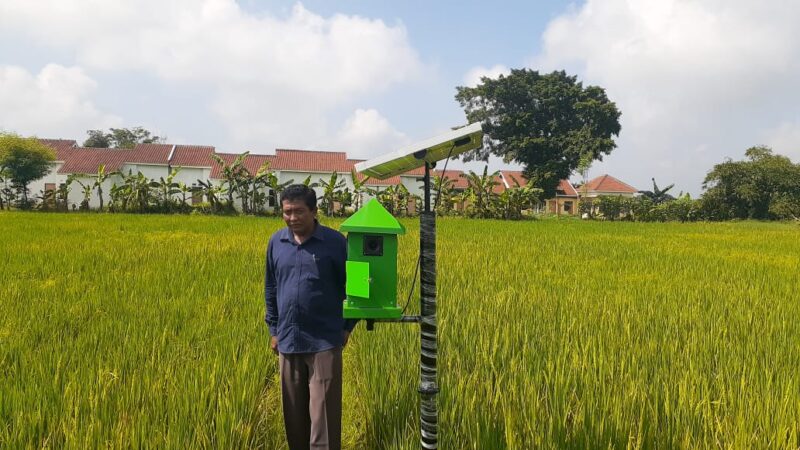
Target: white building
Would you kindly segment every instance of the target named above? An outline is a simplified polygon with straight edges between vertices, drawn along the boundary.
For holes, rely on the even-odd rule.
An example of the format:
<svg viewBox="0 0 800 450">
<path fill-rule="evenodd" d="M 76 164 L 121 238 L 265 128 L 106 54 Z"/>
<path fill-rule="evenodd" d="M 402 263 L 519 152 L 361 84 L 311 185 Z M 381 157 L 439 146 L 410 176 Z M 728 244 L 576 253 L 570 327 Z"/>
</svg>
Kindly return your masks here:
<svg viewBox="0 0 800 450">
<path fill-rule="evenodd" d="M 179 170 L 172 182 L 193 186 L 209 181 L 216 185 L 224 184 L 221 165 L 211 156 L 216 155 L 227 164 L 233 163 L 240 154 L 218 153 L 210 146 L 159 144 L 139 144 L 132 149 L 79 148 L 74 140 L 40 139 L 42 143 L 51 147 L 56 152 L 56 160 L 50 173 L 29 185 L 29 194 L 34 198 L 67 182 L 68 176 L 74 175 L 78 181 L 72 184 L 68 199 L 68 205 L 79 205 L 85 197 L 80 183 L 91 186 L 101 165 L 105 167 L 106 173 L 119 173 L 109 177 L 102 185 L 104 201 L 108 205 L 112 186 L 122 184 L 122 174 L 141 174 L 150 179 L 157 181 L 168 176 L 173 168 Z M 327 182 L 335 171 L 351 191 L 354 187 L 351 172 L 360 160 L 348 159 L 346 153 L 318 151 L 277 149 L 274 155 L 246 155 L 243 164 L 250 173 L 255 174 L 265 163 L 281 182 L 301 183 L 309 177 L 313 183 Z M 412 194 L 421 195 L 421 182 L 424 172 L 422 168 L 385 180 L 369 179 L 365 186 L 374 189 L 402 183 Z M 90 208 L 99 208 L 100 202 L 97 192 L 93 189 L 89 203 Z M 204 200 L 194 195 L 189 203 L 196 203 Z M 323 188 L 318 186 L 315 190 L 321 196 Z"/>
<path fill-rule="evenodd" d="M 216 155 L 229 165 L 241 155 L 230 153 L 217 153 L 213 146 L 160 144 L 140 144 L 131 149 L 80 148 L 74 140 L 52 139 L 39 140 L 53 149 L 57 155 L 51 173 L 29 185 L 29 196 L 34 199 L 48 190 L 56 190 L 71 174 L 76 174 L 78 182 L 72 184 L 68 199 L 68 205 L 80 205 L 85 196 L 79 183 L 93 185 L 99 167 L 104 164 L 106 173 L 114 172 L 134 175 L 140 172 L 147 178 L 157 181 L 168 176 L 172 169 L 180 169 L 173 181 L 190 187 L 202 182 L 210 182 L 218 186 L 223 185 L 222 168 L 211 155 Z M 290 149 L 277 149 L 274 155 L 248 154 L 244 160 L 244 167 L 254 175 L 266 163 L 281 184 L 287 182 L 301 183 L 309 177 L 313 183 L 327 182 L 335 171 L 345 182 L 345 186 L 352 191 L 354 186 L 351 176 L 355 164 L 362 161 L 348 158 L 345 152 L 314 151 Z M 545 201 L 547 211 L 560 214 L 576 214 L 578 198 L 591 199 L 600 195 L 619 195 L 628 197 L 636 195 L 637 189 L 609 175 L 603 175 L 592 180 L 582 189 L 576 190 L 568 180 L 561 180 L 556 198 Z M 412 194 L 421 196 L 424 168 L 419 168 L 385 180 L 369 179 L 365 185 L 373 191 L 401 184 Z M 504 170 L 495 177 L 495 194 L 518 185 L 523 186 L 527 183 L 521 172 Z M 448 170 L 446 174 L 435 170 L 434 174 L 455 180 L 454 189 L 459 192 L 468 188 L 464 172 L 457 170 Z M 122 185 L 121 175 L 112 175 L 103 184 L 103 194 L 105 205 L 109 203 L 111 189 L 114 184 Z M 98 208 L 100 201 L 95 189 L 90 194 L 90 208 Z M 194 204 L 205 200 L 197 196 L 189 197 L 189 203 Z M 323 191 L 323 187 L 318 185 L 315 189 L 319 197 Z M 240 206 L 238 198 L 234 197 L 236 206 Z M 274 207 L 273 199 L 267 207 Z M 416 206 L 411 202 L 409 210 Z M 455 209 L 464 208 L 463 203 Z M 361 174 L 356 174 L 359 179 L 363 179 Z"/>
</svg>

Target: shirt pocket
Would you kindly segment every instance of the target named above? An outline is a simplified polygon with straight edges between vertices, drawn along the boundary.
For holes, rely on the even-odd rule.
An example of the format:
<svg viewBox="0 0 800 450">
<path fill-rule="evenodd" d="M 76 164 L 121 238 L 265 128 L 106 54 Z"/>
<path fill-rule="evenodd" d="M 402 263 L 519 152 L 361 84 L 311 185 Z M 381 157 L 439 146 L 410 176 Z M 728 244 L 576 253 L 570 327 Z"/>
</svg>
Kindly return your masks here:
<svg viewBox="0 0 800 450">
<path fill-rule="evenodd" d="M 333 263 L 330 255 L 318 254 L 309 254 L 306 266 L 307 275 L 307 279 L 313 282 L 325 284 L 330 284 L 333 273 L 332 265 Z"/>
</svg>

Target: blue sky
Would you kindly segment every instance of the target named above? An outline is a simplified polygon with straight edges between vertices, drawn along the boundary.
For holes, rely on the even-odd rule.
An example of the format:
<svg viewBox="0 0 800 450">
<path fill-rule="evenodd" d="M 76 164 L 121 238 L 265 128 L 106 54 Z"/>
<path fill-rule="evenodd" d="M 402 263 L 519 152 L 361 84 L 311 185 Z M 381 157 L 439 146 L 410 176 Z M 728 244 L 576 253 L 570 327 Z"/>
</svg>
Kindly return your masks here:
<svg viewBox="0 0 800 450">
<path fill-rule="evenodd" d="M 609 173 L 641 189 L 650 188 L 650 178 L 696 195 L 707 170 L 727 157 L 740 159 L 748 146 L 763 144 L 800 161 L 800 94 L 795 81 L 800 78 L 800 3 L 793 0 L 746 1 L 742 0 L 606 0 L 519 2 L 384 2 L 366 1 L 142 0 L 138 2 L 44 0 L 36 2 L 0 1 L 0 129 L 23 134 L 84 140 L 86 129 L 141 125 L 169 138 L 169 142 L 215 145 L 218 151 L 272 153 L 276 147 L 346 151 L 354 157 L 370 158 L 464 123 L 464 114 L 454 99 L 456 86 L 474 82 L 481 75 L 497 76 L 511 68 L 528 67 L 544 71 L 566 69 L 587 84 L 601 85 L 622 110 L 622 129 L 617 150 L 591 168 L 590 177 Z M 451 167 L 479 168 L 478 164 L 451 163 Z M 492 168 L 508 167 L 493 159 Z"/>
</svg>

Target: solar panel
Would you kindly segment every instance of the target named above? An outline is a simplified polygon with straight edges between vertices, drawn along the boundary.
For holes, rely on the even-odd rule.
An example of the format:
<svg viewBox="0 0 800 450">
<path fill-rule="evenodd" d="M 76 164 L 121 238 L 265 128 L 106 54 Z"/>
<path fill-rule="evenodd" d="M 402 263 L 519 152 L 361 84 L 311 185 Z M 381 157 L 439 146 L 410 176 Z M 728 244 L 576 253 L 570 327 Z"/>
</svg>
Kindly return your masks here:
<svg viewBox="0 0 800 450">
<path fill-rule="evenodd" d="M 483 138 L 481 123 L 474 123 L 441 135 L 404 147 L 398 150 L 355 165 L 357 171 L 374 178 L 385 179 L 408 171 L 423 166 L 425 162 L 433 163 L 464 152 L 477 149 L 482 146 Z"/>
</svg>

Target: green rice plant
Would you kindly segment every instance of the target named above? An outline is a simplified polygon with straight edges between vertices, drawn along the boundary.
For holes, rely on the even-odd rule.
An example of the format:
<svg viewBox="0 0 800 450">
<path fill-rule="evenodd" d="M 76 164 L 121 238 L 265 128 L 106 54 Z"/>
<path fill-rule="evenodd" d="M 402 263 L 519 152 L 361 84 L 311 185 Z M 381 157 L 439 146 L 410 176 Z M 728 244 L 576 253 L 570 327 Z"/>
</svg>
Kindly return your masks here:
<svg viewBox="0 0 800 450">
<path fill-rule="evenodd" d="M 799 448 L 800 436 L 800 228 L 792 224 L 746 222 L 705 224 L 615 223 L 552 220 L 515 222 L 445 218 L 438 221 L 438 288 L 440 352 L 440 447 L 465 449 L 600 448 Z M 268 350 L 263 301 L 264 252 L 268 236 L 283 225 L 280 220 L 249 217 L 162 216 L 76 214 L 52 215 L 2 212 L 0 224 L 0 448 L 284 448 L 276 358 Z M 359 324 L 345 352 L 344 448 L 418 449 L 418 329 L 412 324 L 378 324 L 372 333 Z M 404 305 L 412 282 L 419 241 L 417 221 L 409 219 L 400 242 L 398 302 Z M 414 288 L 406 314 L 418 313 L 418 287 Z"/>
</svg>

